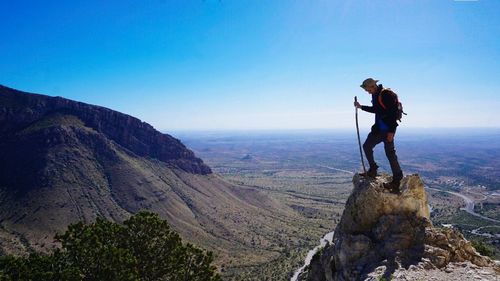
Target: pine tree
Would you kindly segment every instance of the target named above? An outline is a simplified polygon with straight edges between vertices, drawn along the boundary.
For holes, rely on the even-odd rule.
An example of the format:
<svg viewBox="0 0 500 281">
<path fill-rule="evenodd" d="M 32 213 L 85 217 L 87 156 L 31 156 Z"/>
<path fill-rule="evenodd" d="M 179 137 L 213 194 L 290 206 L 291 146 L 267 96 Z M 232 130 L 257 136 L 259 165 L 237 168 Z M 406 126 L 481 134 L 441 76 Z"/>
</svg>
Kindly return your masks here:
<svg viewBox="0 0 500 281">
<path fill-rule="evenodd" d="M 25 257 L 5 256 L 0 258 L 0 280 L 49 280 L 74 281 L 93 280 L 126 281 L 146 281 L 161 280 L 184 281 L 217 281 L 221 280 L 216 268 L 212 263 L 214 258 L 212 253 L 200 249 L 189 243 L 183 243 L 179 235 L 171 229 L 167 221 L 163 220 L 156 214 L 148 212 L 141 212 L 127 219 L 122 225 L 100 218 L 91 224 L 78 223 L 70 225 L 65 233 L 56 235 L 55 240 L 61 243 L 61 248 L 50 254 L 35 253 Z"/>
</svg>

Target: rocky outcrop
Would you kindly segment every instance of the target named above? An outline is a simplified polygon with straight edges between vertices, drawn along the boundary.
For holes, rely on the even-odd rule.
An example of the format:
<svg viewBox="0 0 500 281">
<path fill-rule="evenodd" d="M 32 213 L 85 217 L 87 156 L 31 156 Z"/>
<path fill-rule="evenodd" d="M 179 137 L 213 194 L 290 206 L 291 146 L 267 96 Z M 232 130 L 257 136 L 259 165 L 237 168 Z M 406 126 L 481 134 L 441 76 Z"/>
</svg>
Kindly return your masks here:
<svg viewBox="0 0 500 281">
<path fill-rule="evenodd" d="M 23 92 L 0 85 L 0 135 L 3 140 L 8 140 L 12 135 L 49 116 L 55 114 L 72 115 L 84 122 L 85 126 L 93 129 L 128 150 L 139 156 L 153 158 L 171 164 L 188 172 L 198 174 L 211 174 L 211 169 L 198 158 L 177 139 L 169 135 L 155 130 L 152 126 L 133 117 L 107 108 L 78 102 L 60 97 L 53 97 Z"/>
<path fill-rule="evenodd" d="M 422 270 L 442 268 L 453 262 L 470 262 L 477 266 L 488 266 L 499 270 L 498 266 L 492 260 L 477 253 L 470 243 L 457 230 L 448 228 L 442 229 L 434 228 L 430 222 L 429 209 L 424 186 L 418 175 L 409 175 L 403 179 L 401 185 L 402 193 L 398 195 L 390 193 L 383 188 L 383 183 L 389 181 L 388 176 L 380 176 L 375 180 L 369 180 L 356 174 L 353 179 L 354 188 L 348 200 L 340 222 L 336 228 L 332 243 L 328 245 L 313 258 L 309 266 L 300 276 L 299 280 L 319 281 L 346 280 L 364 280 L 376 269 L 382 266 L 385 270 L 379 276 L 388 277 L 399 268 L 408 268 L 412 266 L 419 266 Z"/>
</svg>

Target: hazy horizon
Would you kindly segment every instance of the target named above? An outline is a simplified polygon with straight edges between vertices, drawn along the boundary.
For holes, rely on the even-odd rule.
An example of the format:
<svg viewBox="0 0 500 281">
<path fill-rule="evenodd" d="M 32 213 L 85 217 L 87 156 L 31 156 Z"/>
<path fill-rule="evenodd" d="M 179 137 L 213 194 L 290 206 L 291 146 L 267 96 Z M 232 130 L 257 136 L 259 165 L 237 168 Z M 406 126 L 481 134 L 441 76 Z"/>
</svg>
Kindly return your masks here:
<svg viewBox="0 0 500 281">
<path fill-rule="evenodd" d="M 161 132 L 174 136 L 184 142 L 186 139 L 199 138 L 211 138 L 218 139 L 248 137 L 253 139 L 280 138 L 285 139 L 291 137 L 313 137 L 317 136 L 330 138 L 347 139 L 351 139 L 357 146 L 356 130 L 354 126 L 351 129 L 282 129 L 238 130 L 173 130 L 169 131 L 161 130 Z M 396 132 L 397 138 L 397 142 L 402 141 L 416 141 L 426 139 L 467 139 L 477 137 L 479 142 L 485 142 L 494 141 L 500 138 L 500 127 L 494 128 L 404 128 Z M 365 128 L 359 130 L 363 141 L 371 128 Z"/>
<path fill-rule="evenodd" d="M 226 132 L 230 133 L 233 132 L 237 133 L 242 132 L 308 132 L 355 132 L 355 125 L 353 124 L 352 128 L 294 128 L 290 129 L 284 128 L 252 129 L 178 129 L 168 130 L 160 129 L 158 130 L 164 133 L 175 132 L 182 132 L 211 133 Z M 402 124 L 403 128 L 397 127 L 406 131 L 414 132 L 427 131 L 435 133 L 447 133 L 444 131 L 459 131 L 479 133 L 500 133 L 500 127 L 406 127 Z M 360 131 L 365 131 L 369 132 L 372 124 L 366 128 L 360 128 Z"/>
</svg>

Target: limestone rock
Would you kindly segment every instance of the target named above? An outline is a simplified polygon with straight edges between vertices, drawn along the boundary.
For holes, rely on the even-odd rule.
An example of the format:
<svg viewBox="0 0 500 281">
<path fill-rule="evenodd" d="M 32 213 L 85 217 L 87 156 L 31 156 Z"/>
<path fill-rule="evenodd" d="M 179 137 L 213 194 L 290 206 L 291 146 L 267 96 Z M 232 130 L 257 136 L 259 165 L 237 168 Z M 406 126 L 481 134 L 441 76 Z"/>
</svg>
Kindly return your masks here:
<svg viewBox="0 0 500 281">
<path fill-rule="evenodd" d="M 470 262 L 478 266 L 488 266 L 500 270 L 498 266 L 492 260 L 477 253 L 470 243 L 456 229 L 437 229 L 432 226 L 429 216 L 429 208 L 423 182 L 417 174 L 404 177 L 401 183 L 401 194 L 393 194 L 384 189 L 383 183 L 391 180 L 389 176 L 383 175 L 371 180 L 360 176 L 356 174 L 353 179 L 354 188 L 346 203 L 345 209 L 340 222 L 336 227 L 333 241 L 322 250 L 318 256 L 313 258 L 309 267 L 300 276 L 300 280 L 318 281 L 349 280 L 360 280 L 369 279 L 370 274 L 383 268 L 382 277 L 388 277 L 399 268 L 424 270 L 443 268 L 453 262 Z"/>
<path fill-rule="evenodd" d="M 349 197 L 339 225 L 338 225 L 335 234 L 340 235 L 346 233 L 359 233 L 369 231 L 378 223 L 380 218 L 386 215 L 396 214 L 397 215 L 410 215 L 415 217 L 424 218 L 428 220 L 430 216 L 429 208 L 423 184 L 418 175 L 414 175 L 408 176 L 403 179 L 401 184 L 402 194 L 398 195 L 387 192 L 381 184 L 389 179 L 380 176 L 379 180 L 369 181 L 356 174 L 353 179 L 354 189 Z"/>
</svg>

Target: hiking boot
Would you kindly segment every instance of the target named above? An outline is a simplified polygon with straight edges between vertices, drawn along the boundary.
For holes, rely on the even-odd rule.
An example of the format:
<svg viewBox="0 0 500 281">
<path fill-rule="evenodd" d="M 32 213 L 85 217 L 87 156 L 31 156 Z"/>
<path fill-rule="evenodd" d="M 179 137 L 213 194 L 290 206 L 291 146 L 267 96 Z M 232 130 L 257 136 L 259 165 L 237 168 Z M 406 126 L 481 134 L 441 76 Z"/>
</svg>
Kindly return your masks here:
<svg viewBox="0 0 500 281">
<path fill-rule="evenodd" d="M 384 184 L 384 188 L 388 189 L 391 193 L 398 194 L 402 193 L 401 192 L 400 187 L 401 180 L 403 177 L 402 173 L 400 174 L 394 175 L 392 181 Z"/>
<path fill-rule="evenodd" d="M 396 194 L 400 194 L 401 192 L 399 185 L 400 185 L 400 181 L 394 181 L 394 180 L 388 183 L 384 183 L 384 188 L 386 189 L 391 193 Z"/>
<path fill-rule="evenodd" d="M 372 178 L 376 178 L 377 174 L 377 171 L 378 167 L 376 166 L 374 167 L 370 167 L 368 171 L 365 173 L 360 173 L 361 176 L 365 176 L 365 177 L 367 176 Z"/>
<path fill-rule="evenodd" d="M 392 180 L 393 181 L 400 183 L 400 182 L 403 178 L 403 173 L 401 172 L 395 175 L 393 175 Z"/>
</svg>

